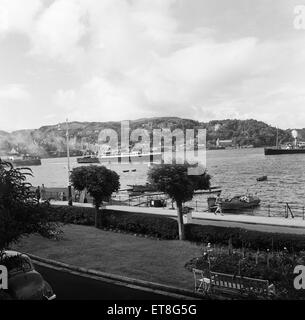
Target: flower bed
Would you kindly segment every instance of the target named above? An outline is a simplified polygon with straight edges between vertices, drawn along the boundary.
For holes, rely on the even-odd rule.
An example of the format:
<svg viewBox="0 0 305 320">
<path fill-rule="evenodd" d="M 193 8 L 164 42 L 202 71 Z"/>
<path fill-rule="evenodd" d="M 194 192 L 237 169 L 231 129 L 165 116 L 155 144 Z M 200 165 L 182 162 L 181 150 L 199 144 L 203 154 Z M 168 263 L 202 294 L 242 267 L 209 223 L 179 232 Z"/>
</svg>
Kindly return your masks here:
<svg viewBox="0 0 305 320">
<path fill-rule="evenodd" d="M 191 261 L 186 264 L 186 268 L 191 271 L 194 268 L 203 270 L 206 276 L 209 277 L 209 270 L 216 272 L 229 274 L 259 279 L 268 280 L 270 284 L 275 284 L 276 294 L 275 298 L 280 299 L 305 299 L 305 294 L 302 290 L 298 291 L 293 286 L 295 275 L 292 273 L 296 265 L 305 265 L 305 252 L 300 252 L 297 254 L 292 254 L 285 250 L 278 252 L 274 252 L 266 251 L 262 252 L 242 249 L 243 250 L 229 250 L 229 248 L 210 247 L 205 246 L 201 257 L 192 259 Z"/>
</svg>

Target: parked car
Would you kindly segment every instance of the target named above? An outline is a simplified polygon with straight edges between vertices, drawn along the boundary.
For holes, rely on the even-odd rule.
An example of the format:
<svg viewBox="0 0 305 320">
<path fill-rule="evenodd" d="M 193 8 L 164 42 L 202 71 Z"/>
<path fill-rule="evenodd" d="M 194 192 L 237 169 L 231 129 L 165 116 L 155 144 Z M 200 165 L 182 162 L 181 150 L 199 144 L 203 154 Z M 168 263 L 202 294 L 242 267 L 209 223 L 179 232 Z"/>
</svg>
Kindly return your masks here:
<svg viewBox="0 0 305 320">
<path fill-rule="evenodd" d="M 27 255 L 19 253 L 15 251 L 5 251 L 2 253 L 0 253 L 0 264 L 5 266 L 8 270 L 8 290 L 5 290 L 5 294 L 10 296 L 14 300 L 54 300 L 56 297 L 51 287 L 35 269 L 33 264 L 31 260 Z"/>
</svg>

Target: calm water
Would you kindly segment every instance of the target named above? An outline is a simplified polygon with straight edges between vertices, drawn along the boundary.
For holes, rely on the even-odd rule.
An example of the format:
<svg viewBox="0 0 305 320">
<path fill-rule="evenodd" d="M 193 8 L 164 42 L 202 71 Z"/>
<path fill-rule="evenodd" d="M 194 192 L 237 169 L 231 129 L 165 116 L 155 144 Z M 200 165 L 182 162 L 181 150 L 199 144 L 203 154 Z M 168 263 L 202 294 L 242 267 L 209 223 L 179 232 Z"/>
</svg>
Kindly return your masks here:
<svg viewBox="0 0 305 320">
<path fill-rule="evenodd" d="M 212 176 L 212 185 L 222 186 L 223 196 L 228 197 L 238 194 L 244 194 L 247 190 L 251 193 L 256 194 L 262 201 L 261 208 L 266 208 L 269 204 L 273 207 L 277 207 L 281 208 L 281 215 L 284 211 L 284 203 L 289 202 L 294 207 L 301 207 L 305 205 L 305 192 L 304 188 L 305 184 L 305 154 L 293 155 L 264 156 L 263 149 L 243 149 L 223 150 L 207 151 L 207 165 L 208 171 Z M 42 159 L 42 166 L 32 167 L 34 175 L 30 182 L 34 185 L 40 185 L 44 183 L 46 187 L 66 187 L 68 178 L 67 169 L 67 158 L 60 158 L 58 159 Z M 112 164 L 106 166 L 118 173 L 121 178 L 121 188 L 125 187 L 129 184 L 142 184 L 146 182 L 146 177 L 149 165 L 145 164 L 124 165 Z M 263 175 L 268 175 L 268 181 L 264 182 L 257 182 L 256 178 Z M 71 168 L 78 166 L 75 158 L 71 158 Z M 206 196 L 201 196 L 196 200 L 206 202 Z M 136 168 L 136 172 L 123 173 L 123 170 L 130 170 Z"/>
</svg>

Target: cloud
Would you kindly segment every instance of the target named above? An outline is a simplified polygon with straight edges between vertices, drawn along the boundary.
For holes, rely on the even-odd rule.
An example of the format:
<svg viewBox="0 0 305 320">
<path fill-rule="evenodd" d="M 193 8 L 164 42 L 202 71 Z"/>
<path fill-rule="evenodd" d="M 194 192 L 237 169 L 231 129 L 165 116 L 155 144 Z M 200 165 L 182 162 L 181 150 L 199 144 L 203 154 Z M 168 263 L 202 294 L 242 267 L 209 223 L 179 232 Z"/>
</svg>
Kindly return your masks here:
<svg viewBox="0 0 305 320">
<path fill-rule="evenodd" d="M 4 100 L 21 101 L 26 101 L 30 99 L 30 94 L 26 89 L 24 85 L 18 84 L 10 84 L 2 87 L 0 87 L 0 100 Z"/>
<path fill-rule="evenodd" d="M 68 6 L 73 5 L 74 11 L 72 21 L 69 13 L 63 14 L 71 23 L 66 23 L 64 34 L 55 33 L 64 39 L 68 29 L 79 30 L 68 45 L 64 40 L 59 50 L 55 45 L 58 60 L 71 56 L 71 52 L 78 52 L 77 60 L 69 60 L 82 75 L 86 74 L 85 81 L 77 88 L 63 90 L 59 89 L 53 101 L 69 113 L 74 111 L 75 116 L 83 117 L 83 109 L 90 109 L 93 116 L 114 119 L 134 114 L 141 116 L 173 114 L 186 116 L 189 105 L 198 105 L 227 85 L 240 83 L 243 77 L 257 68 L 251 63 L 258 44 L 256 38 L 246 38 L 223 42 L 214 41 L 210 29 L 197 29 L 192 32 L 179 32 L 179 26 L 171 11 L 171 6 L 176 2 L 171 0 L 154 2 L 148 1 L 87 1 L 86 3 L 70 0 Z M 62 1 L 58 0 L 44 15 L 58 17 L 55 13 L 62 6 Z M 45 56 L 52 56 L 55 49 L 39 46 L 45 49 Z M 51 45 L 53 41 L 46 41 L 46 46 Z M 81 37 L 86 40 L 84 45 L 81 41 Z M 46 24 L 51 28 L 52 22 Z"/>
<path fill-rule="evenodd" d="M 220 33 L 215 25 L 205 25 L 205 21 L 210 20 L 202 18 L 201 25 L 186 29 L 182 11 L 178 19 L 176 12 L 179 5 L 186 2 L 175 0 L 27 0 L 0 0 L 0 34 L 5 35 L 14 32 L 21 33 L 28 38 L 30 47 L 28 51 L 27 59 L 32 59 L 31 71 L 38 73 L 38 78 L 45 80 L 40 84 L 41 92 L 47 92 L 43 100 L 46 106 L 45 116 L 56 111 L 72 119 L 100 121 L 115 120 L 148 116 L 159 116 L 170 115 L 188 117 L 205 121 L 217 118 L 235 117 L 240 118 L 253 117 L 270 122 L 279 121 L 284 126 L 288 120 L 292 109 L 300 114 L 305 123 L 305 115 L 299 113 L 303 104 L 304 95 L 303 84 L 305 80 L 305 43 L 301 34 L 291 34 L 291 37 L 261 38 L 263 26 L 259 27 L 259 35 L 253 32 L 246 35 L 235 28 L 244 13 L 233 7 L 234 31 Z M 52 76 L 41 73 L 45 65 L 52 69 Z M 217 22 L 229 12 L 218 12 Z M 73 80 L 64 74 L 63 69 L 73 75 Z M 253 19 L 261 14 L 253 9 Z M 16 92 L 10 96 L 19 96 Z M 280 115 L 277 119 L 274 114 Z"/>
<path fill-rule="evenodd" d="M 38 13 L 42 8 L 42 4 L 40 0 L 28 0 L 24 1 L 16 0 L 0 0 L 0 33 L 15 32 L 26 33 L 30 31 L 33 24 L 35 18 Z"/>
<path fill-rule="evenodd" d="M 48 56 L 52 58 L 62 58 L 67 61 L 74 60 L 81 50 L 81 48 L 78 44 L 82 37 L 86 32 L 86 25 L 81 21 L 82 15 L 81 5 L 76 0 L 59 0 L 53 2 L 38 18 L 35 22 L 35 24 L 30 36 L 33 46 L 31 53 L 35 54 Z"/>
<path fill-rule="evenodd" d="M 69 114 L 69 118 L 97 121 L 107 121 L 114 120 L 123 119 L 130 119 L 131 112 L 135 112 L 139 116 L 146 115 L 145 110 L 141 109 L 141 105 L 140 101 L 142 101 L 141 92 L 127 84 L 121 85 L 116 85 L 105 79 L 97 77 L 80 87 L 77 91 L 71 90 L 64 91 L 59 89 L 54 98 L 54 101 L 56 105 L 60 106 L 65 114 Z"/>
</svg>

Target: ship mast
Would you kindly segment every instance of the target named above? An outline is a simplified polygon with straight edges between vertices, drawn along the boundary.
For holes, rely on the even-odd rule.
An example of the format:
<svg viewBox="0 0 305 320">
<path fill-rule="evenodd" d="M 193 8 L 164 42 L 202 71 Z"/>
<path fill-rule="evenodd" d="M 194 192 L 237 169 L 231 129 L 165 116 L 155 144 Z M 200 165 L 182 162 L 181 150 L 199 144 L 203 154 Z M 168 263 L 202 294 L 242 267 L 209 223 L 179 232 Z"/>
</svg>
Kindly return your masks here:
<svg viewBox="0 0 305 320">
<path fill-rule="evenodd" d="M 68 119 L 66 119 L 66 136 L 67 152 L 68 170 L 68 200 L 69 206 L 71 206 L 73 205 L 72 200 L 72 191 L 70 175 L 71 174 L 70 159 L 69 141 L 69 128 Z"/>
</svg>

